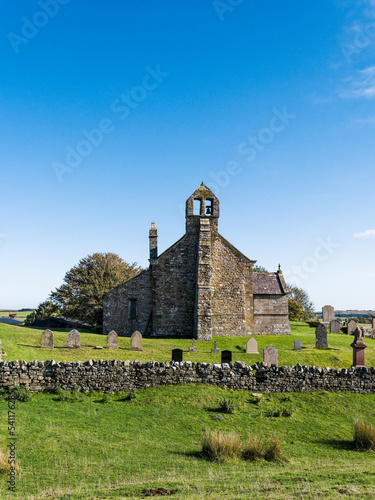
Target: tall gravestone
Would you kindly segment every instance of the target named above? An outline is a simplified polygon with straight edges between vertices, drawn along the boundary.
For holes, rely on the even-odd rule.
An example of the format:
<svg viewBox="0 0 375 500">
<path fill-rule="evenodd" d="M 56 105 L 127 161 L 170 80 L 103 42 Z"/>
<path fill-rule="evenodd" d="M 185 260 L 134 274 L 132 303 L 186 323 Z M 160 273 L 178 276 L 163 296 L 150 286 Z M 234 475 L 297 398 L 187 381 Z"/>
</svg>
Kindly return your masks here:
<svg viewBox="0 0 375 500">
<path fill-rule="evenodd" d="M 334 309 L 333 307 L 329 305 L 325 305 L 322 309 L 322 321 L 326 326 L 330 326 L 329 325 L 332 320 L 334 320 Z"/>
<path fill-rule="evenodd" d="M 173 349 L 172 352 L 172 361 L 177 362 L 182 362 L 183 360 L 183 350 L 181 349 Z"/>
<path fill-rule="evenodd" d="M 363 341 L 362 332 L 358 327 L 354 333 L 355 337 L 354 341 L 351 345 L 351 346 L 353 350 L 353 366 L 365 366 L 365 356 L 364 351 L 367 347 Z"/>
<path fill-rule="evenodd" d="M 278 365 L 278 351 L 271 345 L 270 344 L 267 348 L 263 349 L 263 363 L 267 365 Z"/>
<path fill-rule="evenodd" d="M 228 363 L 232 362 L 232 351 L 228 350 L 223 350 L 221 353 L 221 363 Z"/>
<path fill-rule="evenodd" d="M 107 336 L 107 348 L 110 349 L 118 349 L 118 334 L 113 330 L 109 332 L 109 333 Z"/>
<path fill-rule="evenodd" d="M 257 354 L 259 354 L 258 349 L 257 341 L 253 338 L 251 338 L 247 341 L 246 346 L 246 353 Z"/>
<path fill-rule="evenodd" d="M 80 334 L 76 329 L 72 329 L 74 330 L 71 330 L 68 336 L 67 344 L 68 348 L 80 348 Z"/>
<path fill-rule="evenodd" d="M 189 346 L 188 351 L 190 352 L 197 353 L 198 351 L 197 352 L 197 347 L 195 345 L 196 342 L 193 338 L 192 342 L 192 346 Z"/>
<path fill-rule="evenodd" d="M 373 313 L 371 314 L 372 320 L 372 330 L 375 330 L 375 313 Z"/>
<path fill-rule="evenodd" d="M 357 328 L 357 324 L 354 320 L 350 320 L 348 323 L 347 328 L 347 334 L 350 335 L 354 334 L 354 333 Z"/>
<path fill-rule="evenodd" d="M 142 334 L 138 331 L 136 331 L 132 334 L 131 339 L 131 350 L 134 351 L 142 351 Z"/>
<path fill-rule="evenodd" d="M 327 336 L 327 329 L 324 324 L 320 323 L 317 327 L 315 332 L 316 338 L 316 348 L 324 348 L 328 347 Z"/>
<path fill-rule="evenodd" d="M 211 349 L 211 353 L 220 353 L 220 349 L 216 346 L 218 346 L 218 342 L 216 341 L 214 341 L 214 348 Z"/>
<path fill-rule="evenodd" d="M 294 350 L 300 350 L 302 349 L 301 340 L 295 340 L 294 343 Z"/>
<path fill-rule="evenodd" d="M 54 339 L 53 332 L 50 330 L 48 329 L 44 331 L 41 336 L 41 348 L 52 349 L 54 348 Z"/>
<path fill-rule="evenodd" d="M 341 330 L 342 326 L 342 324 L 337 320 L 335 319 L 330 322 L 330 333 L 339 334 Z"/>
</svg>

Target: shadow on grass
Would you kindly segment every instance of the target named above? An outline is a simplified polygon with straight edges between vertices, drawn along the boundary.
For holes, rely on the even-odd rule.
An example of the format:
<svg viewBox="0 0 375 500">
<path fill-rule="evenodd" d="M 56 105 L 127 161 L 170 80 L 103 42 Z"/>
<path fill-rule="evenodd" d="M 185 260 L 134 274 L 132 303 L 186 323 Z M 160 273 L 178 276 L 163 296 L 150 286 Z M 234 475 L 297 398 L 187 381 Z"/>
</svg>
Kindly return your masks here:
<svg viewBox="0 0 375 500">
<path fill-rule="evenodd" d="M 318 442 L 327 446 L 340 450 L 356 450 L 355 443 L 351 440 L 343 440 L 331 439 L 328 439 L 319 441 Z"/>
</svg>

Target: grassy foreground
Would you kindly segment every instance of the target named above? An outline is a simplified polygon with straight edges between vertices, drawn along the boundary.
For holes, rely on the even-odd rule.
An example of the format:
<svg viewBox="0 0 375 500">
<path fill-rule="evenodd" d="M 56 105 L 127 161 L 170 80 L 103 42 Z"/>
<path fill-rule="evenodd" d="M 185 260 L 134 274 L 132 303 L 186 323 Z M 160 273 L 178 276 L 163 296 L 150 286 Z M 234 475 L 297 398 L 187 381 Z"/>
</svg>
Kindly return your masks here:
<svg viewBox="0 0 375 500">
<path fill-rule="evenodd" d="M 337 394 L 322 392 L 303 394 L 265 394 L 258 405 L 247 391 L 232 391 L 214 387 L 188 385 L 151 388 L 137 391 L 135 400 L 126 401 L 123 394 L 113 395 L 111 402 L 101 403 L 102 395 L 95 393 L 81 396 L 81 402 L 58 401 L 55 394 L 34 394 L 31 401 L 16 404 L 17 456 L 20 466 L 15 493 L 7 492 L 6 476 L 0 474 L 0 498 L 35 499 L 138 499 L 146 497 L 144 490 L 164 489 L 177 499 L 289 499 L 294 498 L 317 499 L 333 499 L 351 497 L 362 499 L 375 498 L 375 454 L 357 451 L 353 445 L 353 424 L 355 418 L 365 418 L 374 424 L 375 395 Z M 283 447 L 289 461 L 283 464 L 261 461 L 209 462 L 200 456 L 202 436 L 206 429 L 233 430 L 244 439 L 252 433 L 264 436 L 276 433 L 282 438 Z M 4 395 L 1 399 L 0 445 L 4 450 L 7 440 L 6 403 Z M 230 399 L 236 409 L 233 414 L 221 414 L 218 409 L 221 398 Z M 269 417 L 275 409 L 286 405 L 291 409 L 291 417 Z"/>
<path fill-rule="evenodd" d="M 0 338 L 3 349 L 8 355 L 3 360 L 10 360 L 15 359 L 29 361 L 36 359 L 42 361 L 54 359 L 56 361 L 78 361 L 108 359 L 132 360 L 137 359 L 144 361 L 171 361 L 171 351 L 175 348 L 184 349 L 184 360 L 189 360 L 193 362 L 201 362 L 220 363 L 221 358 L 220 354 L 210 354 L 213 342 L 197 341 L 198 353 L 189 353 L 188 348 L 191 344 L 191 340 L 174 338 L 143 338 L 143 352 L 130 351 L 130 338 L 124 337 L 119 337 L 119 350 L 107 350 L 106 345 L 106 336 L 81 331 L 81 349 L 68 349 L 66 345 L 69 331 L 54 331 L 55 350 L 41 349 L 40 344 L 40 337 L 43 329 L 38 329 L 0 324 Z M 263 353 L 262 349 L 271 344 L 279 350 L 279 365 L 294 365 L 298 363 L 304 365 L 337 368 L 349 367 L 352 363 L 352 350 L 350 346 L 354 337 L 341 334 L 328 334 L 328 343 L 332 350 L 315 350 L 315 330 L 304 323 L 292 323 L 292 336 L 255 336 L 258 343 L 259 354 L 245 354 L 246 342 L 249 337 L 218 337 L 219 348 L 233 350 L 233 361 L 243 361 L 250 364 L 263 360 Z M 367 348 L 365 353 L 365 357 L 367 366 L 375 366 L 375 339 L 366 339 Z M 294 351 L 294 342 L 298 339 L 302 340 L 303 351 Z M 103 346 L 101 350 L 95 349 L 96 346 Z"/>
</svg>

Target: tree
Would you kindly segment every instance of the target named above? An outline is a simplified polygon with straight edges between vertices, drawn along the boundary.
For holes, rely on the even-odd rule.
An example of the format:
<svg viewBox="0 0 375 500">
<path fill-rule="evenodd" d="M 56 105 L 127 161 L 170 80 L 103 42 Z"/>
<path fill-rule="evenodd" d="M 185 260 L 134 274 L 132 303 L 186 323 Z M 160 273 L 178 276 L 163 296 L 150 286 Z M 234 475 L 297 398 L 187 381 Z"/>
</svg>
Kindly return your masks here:
<svg viewBox="0 0 375 500">
<path fill-rule="evenodd" d="M 307 321 L 312 319 L 314 315 L 314 304 L 310 299 L 308 294 L 305 290 L 289 284 L 287 284 L 290 293 L 289 296 L 289 319 L 292 320 L 291 315 L 295 315 L 298 314 L 297 305 L 293 303 L 295 302 L 300 305 L 302 309 L 302 314 L 297 321 Z"/>
<path fill-rule="evenodd" d="M 292 321 L 303 321 L 304 316 L 304 312 L 302 304 L 293 299 L 289 299 L 288 303 L 289 307 L 289 320 Z"/>
<path fill-rule="evenodd" d="M 57 306 L 52 301 L 46 300 L 38 305 L 37 309 L 26 316 L 24 323 L 28 324 L 53 317 L 59 316 L 60 312 Z"/>
<path fill-rule="evenodd" d="M 121 284 L 138 275 L 143 269 L 135 263 L 129 264 L 121 259 L 117 254 L 109 253 L 95 253 L 80 260 L 79 263 L 67 272 L 64 278 L 64 283 L 49 295 L 52 301 L 61 311 L 64 317 L 71 319 L 76 319 L 86 323 L 92 327 L 101 327 L 103 319 L 103 298 L 104 294 Z"/>
<path fill-rule="evenodd" d="M 267 269 L 262 266 L 256 265 L 254 265 L 253 270 L 255 272 L 268 272 Z"/>
</svg>

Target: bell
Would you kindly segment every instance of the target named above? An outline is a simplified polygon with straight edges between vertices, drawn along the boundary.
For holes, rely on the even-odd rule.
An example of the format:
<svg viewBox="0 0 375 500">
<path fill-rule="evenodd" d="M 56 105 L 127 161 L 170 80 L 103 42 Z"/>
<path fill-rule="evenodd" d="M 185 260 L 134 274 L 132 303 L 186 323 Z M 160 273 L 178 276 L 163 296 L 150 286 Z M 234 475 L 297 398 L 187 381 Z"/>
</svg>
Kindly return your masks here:
<svg viewBox="0 0 375 500">
<path fill-rule="evenodd" d="M 207 207 L 206 208 L 206 215 L 210 215 L 212 214 L 212 210 L 210 206 L 209 206 Z"/>
</svg>

